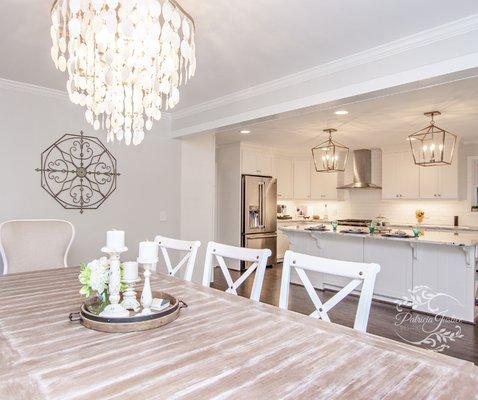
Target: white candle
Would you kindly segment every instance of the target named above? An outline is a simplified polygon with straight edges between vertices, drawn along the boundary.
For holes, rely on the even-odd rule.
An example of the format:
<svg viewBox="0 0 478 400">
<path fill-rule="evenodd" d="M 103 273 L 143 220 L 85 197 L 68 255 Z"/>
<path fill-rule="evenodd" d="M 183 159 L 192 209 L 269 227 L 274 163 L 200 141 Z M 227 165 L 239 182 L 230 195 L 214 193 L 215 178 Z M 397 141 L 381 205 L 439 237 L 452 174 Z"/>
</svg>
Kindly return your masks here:
<svg viewBox="0 0 478 400">
<path fill-rule="evenodd" d="M 124 262 L 123 266 L 124 268 L 124 273 L 123 280 L 126 281 L 134 281 L 138 279 L 138 263 L 136 262 Z"/>
<path fill-rule="evenodd" d="M 107 241 L 106 246 L 108 249 L 115 250 L 119 250 L 124 248 L 125 246 L 125 233 L 124 231 L 114 230 L 110 230 L 112 231 L 107 231 Z"/>
<path fill-rule="evenodd" d="M 158 244 L 154 242 L 146 241 L 144 242 L 140 242 L 139 247 L 139 259 L 141 263 L 156 263 L 158 258 Z"/>
</svg>

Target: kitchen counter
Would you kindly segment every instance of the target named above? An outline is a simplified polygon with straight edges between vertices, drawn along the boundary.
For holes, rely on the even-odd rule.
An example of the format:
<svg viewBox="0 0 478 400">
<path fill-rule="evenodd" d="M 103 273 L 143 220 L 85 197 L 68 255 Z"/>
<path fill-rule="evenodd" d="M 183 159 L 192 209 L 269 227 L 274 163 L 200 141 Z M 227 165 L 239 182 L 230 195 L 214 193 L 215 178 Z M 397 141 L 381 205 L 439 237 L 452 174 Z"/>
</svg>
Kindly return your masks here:
<svg viewBox="0 0 478 400">
<path fill-rule="evenodd" d="M 291 224 L 298 223 L 315 224 L 326 223 L 330 223 L 326 220 L 316 220 L 299 218 L 285 219 L 279 219 L 278 217 L 277 222 L 280 223 L 293 223 Z"/>
<path fill-rule="evenodd" d="M 425 224 L 421 224 L 422 228 L 429 231 L 443 231 L 447 232 L 449 231 L 456 232 L 454 231 L 463 232 L 476 232 L 478 235 L 478 227 L 468 226 L 461 226 L 455 227 L 451 225 L 443 225 Z M 320 219 L 318 220 L 299 218 L 296 217 L 291 219 L 277 219 L 277 222 L 282 225 L 289 223 L 293 224 L 297 223 L 302 224 L 318 224 L 322 223 L 328 225 L 330 224 L 330 220 Z M 416 224 L 408 223 L 389 223 L 386 227 L 393 229 L 402 229 L 406 228 L 411 230 L 413 226 L 416 226 Z"/>
<path fill-rule="evenodd" d="M 432 230 L 425 230 L 424 235 L 417 238 L 403 238 L 387 237 L 383 236 L 379 233 L 371 234 L 362 234 L 342 233 L 341 231 L 358 227 L 340 226 L 338 227 L 337 232 L 329 231 L 319 231 L 309 230 L 300 226 L 287 226 L 278 228 L 284 232 L 302 232 L 308 234 L 320 234 L 344 236 L 360 237 L 369 239 L 382 240 L 407 241 L 414 243 L 422 243 L 437 244 L 459 246 L 474 246 L 478 245 L 478 233 L 472 232 L 469 233 L 463 232 L 458 233 Z M 408 235 L 414 235 L 410 230 L 404 230 Z"/>
<path fill-rule="evenodd" d="M 290 250 L 300 253 L 338 260 L 380 264 L 381 270 L 377 276 L 374 291 L 374 298 L 395 303 L 408 298 L 407 304 L 415 310 L 457 319 L 474 323 L 476 318 L 475 303 L 475 275 L 478 240 L 478 232 L 460 232 L 456 235 L 450 231 L 427 230 L 420 238 L 398 238 L 384 237 L 379 234 L 356 234 L 344 233 L 340 231 L 352 227 L 338 226 L 338 232 L 307 230 L 305 224 L 280 227 L 281 234 L 287 236 Z M 338 290 L 348 283 L 347 279 L 333 275 L 316 273 L 309 276 L 314 288 Z M 432 294 L 431 300 L 418 302 L 417 297 L 411 295 L 424 289 Z M 303 284 L 294 273 L 291 278 L 294 283 Z"/>
</svg>

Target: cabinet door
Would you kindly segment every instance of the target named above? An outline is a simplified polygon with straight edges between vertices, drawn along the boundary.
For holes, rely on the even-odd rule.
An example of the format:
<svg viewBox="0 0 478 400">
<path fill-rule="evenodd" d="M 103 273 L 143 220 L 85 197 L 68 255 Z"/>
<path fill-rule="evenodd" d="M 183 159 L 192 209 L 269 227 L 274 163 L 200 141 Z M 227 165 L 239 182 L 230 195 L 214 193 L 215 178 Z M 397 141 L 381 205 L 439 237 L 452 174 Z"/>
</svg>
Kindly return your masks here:
<svg viewBox="0 0 478 400">
<path fill-rule="evenodd" d="M 439 245 L 420 243 L 416 247 L 413 263 L 413 287 L 420 293 L 419 287 L 425 287 L 429 293 L 437 295 L 431 301 L 415 305 L 414 309 L 426 312 L 431 312 L 431 308 L 435 308 L 443 315 L 471 322 L 474 320 L 475 274 L 474 259 L 470 266 L 467 262 L 466 257 L 462 247 L 458 246 Z"/>
<path fill-rule="evenodd" d="M 412 287 L 412 249 L 409 243 L 405 242 L 388 240 L 364 239 L 364 262 L 369 263 L 376 263 L 380 265 L 381 269 L 377 276 L 374 290 L 374 294 L 380 295 L 396 299 L 400 299 L 405 296 L 409 295 L 409 291 Z"/>
<path fill-rule="evenodd" d="M 435 167 L 439 170 L 438 187 L 438 197 L 446 199 L 459 199 L 458 184 L 458 165 L 457 161 L 456 156 L 451 166 L 447 166 Z"/>
<path fill-rule="evenodd" d="M 331 235 L 317 233 L 316 238 L 317 246 L 319 247 L 320 255 L 321 257 L 338 260 L 359 262 L 363 262 L 363 250 L 364 240 L 362 237 Z M 323 274 L 323 282 L 334 287 L 341 288 L 348 284 L 352 279 L 335 275 Z"/>
<path fill-rule="evenodd" d="M 442 167 L 431 166 L 429 167 L 421 167 L 420 174 L 420 198 L 425 199 L 436 199 L 439 191 L 439 169 Z"/>
<path fill-rule="evenodd" d="M 269 155 L 256 152 L 256 168 L 258 172 L 258 174 L 263 175 L 272 176 L 273 174 L 273 157 Z"/>
<path fill-rule="evenodd" d="M 311 199 L 318 200 L 335 200 L 338 198 L 337 193 L 337 173 L 320 173 L 315 170 L 314 162 L 311 162 L 311 185 L 310 189 Z"/>
<path fill-rule="evenodd" d="M 288 235 L 286 235 L 280 231 L 280 224 L 278 228 L 277 241 L 277 260 L 278 262 L 283 260 L 285 252 L 290 249 L 289 248 L 289 240 L 287 236 Z"/>
<path fill-rule="evenodd" d="M 413 160 L 413 157 L 409 151 L 399 153 L 399 163 L 394 166 L 397 171 L 400 188 L 399 192 L 400 198 L 409 199 L 418 199 L 420 194 L 420 167 L 416 165 Z"/>
<path fill-rule="evenodd" d="M 276 167 L 278 199 L 293 199 L 293 162 L 291 159 L 281 158 L 276 158 L 275 163 Z"/>
<path fill-rule="evenodd" d="M 294 189 L 294 199 L 310 199 L 310 164 L 309 160 L 295 160 L 294 163 L 293 185 Z"/>
<path fill-rule="evenodd" d="M 399 153 L 383 153 L 382 158 L 382 199 L 397 199 L 400 191 L 399 183 L 397 178 L 398 174 L 397 169 L 397 165 L 399 161 Z"/>
<path fill-rule="evenodd" d="M 245 174 L 254 174 L 252 175 L 258 174 L 257 161 L 257 155 L 255 151 L 247 149 L 246 149 L 242 151 L 242 173 Z"/>
</svg>

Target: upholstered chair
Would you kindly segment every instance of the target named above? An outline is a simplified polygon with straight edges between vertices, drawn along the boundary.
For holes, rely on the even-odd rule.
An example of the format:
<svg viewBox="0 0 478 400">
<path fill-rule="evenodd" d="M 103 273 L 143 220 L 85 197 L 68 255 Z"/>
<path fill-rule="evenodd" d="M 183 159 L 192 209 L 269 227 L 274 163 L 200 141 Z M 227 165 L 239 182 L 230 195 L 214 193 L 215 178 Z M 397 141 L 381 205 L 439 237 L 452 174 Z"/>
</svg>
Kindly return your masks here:
<svg viewBox="0 0 478 400">
<path fill-rule="evenodd" d="M 68 253 L 75 235 L 75 231 L 74 227 L 70 222 L 62 220 L 13 220 L 5 222 L 0 225 L 0 252 L 3 263 L 3 275 L 8 274 L 39 270 L 67 267 L 67 261 Z"/>
</svg>

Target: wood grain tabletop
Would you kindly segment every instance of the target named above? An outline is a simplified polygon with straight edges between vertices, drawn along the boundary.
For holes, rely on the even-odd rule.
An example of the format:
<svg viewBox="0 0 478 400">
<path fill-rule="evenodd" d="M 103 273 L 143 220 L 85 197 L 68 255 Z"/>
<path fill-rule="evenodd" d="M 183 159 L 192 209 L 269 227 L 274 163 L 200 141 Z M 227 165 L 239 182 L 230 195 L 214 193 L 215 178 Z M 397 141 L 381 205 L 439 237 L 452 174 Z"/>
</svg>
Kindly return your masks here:
<svg viewBox="0 0 478 400">
<path fill-rule="evenodd" d="M 189 305 L 174 322 L 156 330 L 123 334 L 110 334 L 93 331 L 68 320 L 68 313 L 78 311 L 81 301 L 77 277 L 80 269 L 73 268 L 12 275 L 0 277 L 0 399 L 322 399 L 478 399 L 478 369 L 471 363 L 360 332 L 342 326 L 317 320 L 292 312 L 165 276 L 157 275 L 152 280 L 153 289 L 165 291 L 183 300 Z"/>
</svg>

